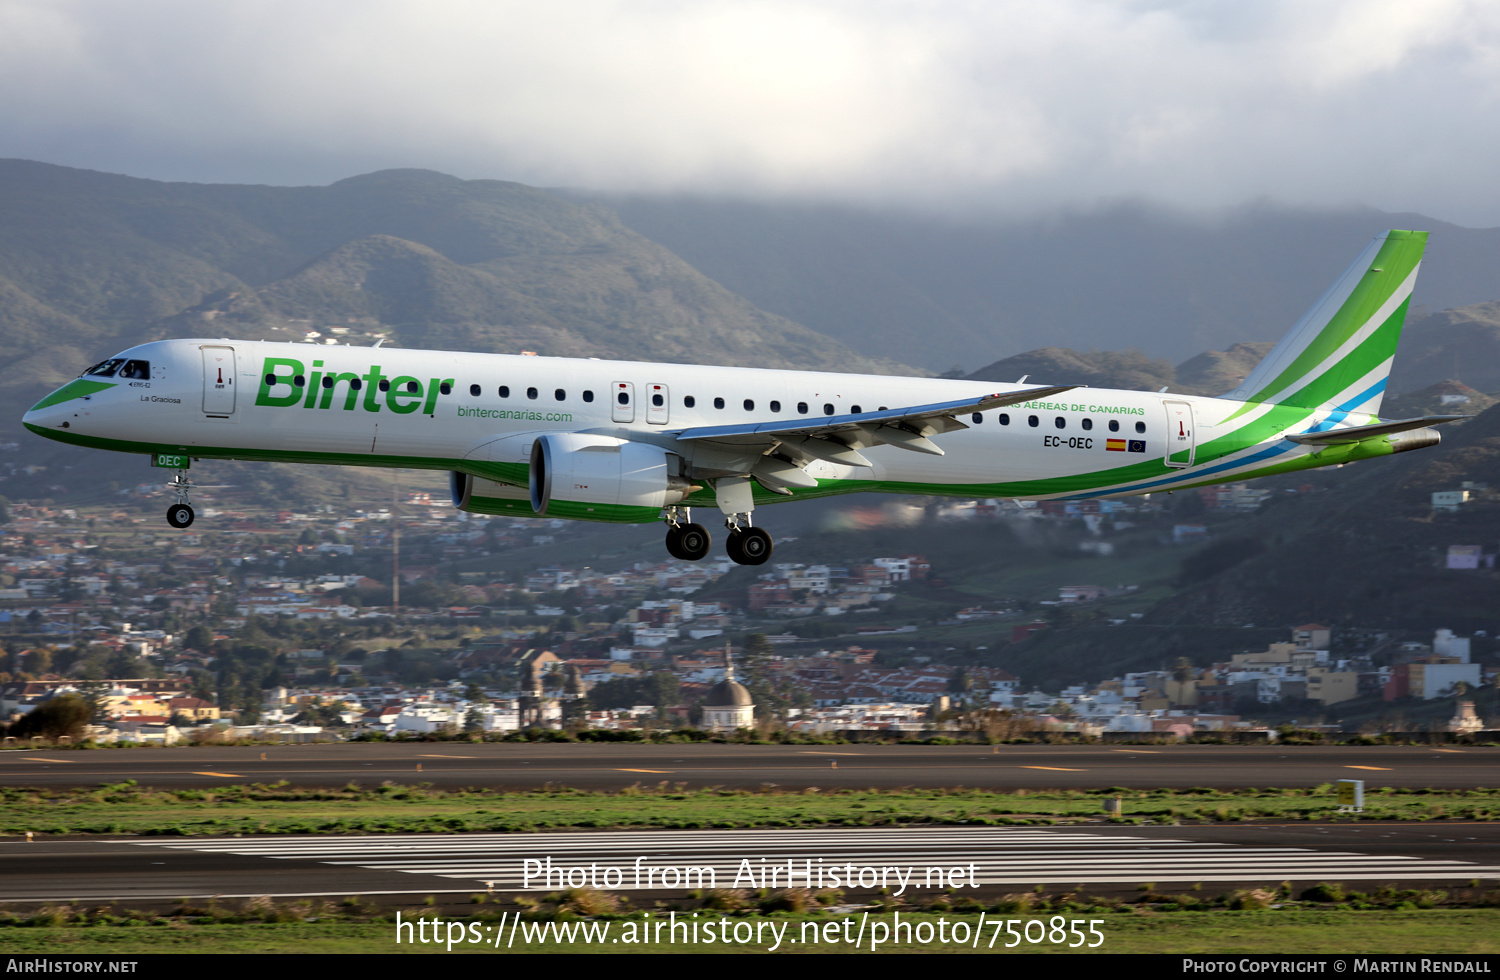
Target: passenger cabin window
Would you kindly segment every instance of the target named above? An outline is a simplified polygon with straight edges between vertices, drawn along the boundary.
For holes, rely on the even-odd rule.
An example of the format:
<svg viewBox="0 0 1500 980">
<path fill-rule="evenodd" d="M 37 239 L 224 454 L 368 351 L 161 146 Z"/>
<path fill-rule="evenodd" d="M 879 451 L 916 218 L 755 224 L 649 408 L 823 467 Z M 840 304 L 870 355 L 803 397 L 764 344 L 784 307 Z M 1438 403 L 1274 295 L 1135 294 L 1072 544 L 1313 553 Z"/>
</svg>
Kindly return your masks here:
<svg viewBox="0 0 1500 980">
<path fill-rule="evenodd" d="M 983 415 L 979 412 L 974 412 L 971 417 L 973 424 L 977 425 L 983 423 Z"/>
<path fill-rule="evenodd" d="M 592 403 L 594 399 L 594 394 L 592 390 L 583 390 L 582 397 L 583 401 L 587 403 Z"/>
<path fill-rule="evenodd" d="M 1028 416 L 1028 425 L 1031 427 L 1037 427 L 1039 424 L 1039 419 L 1036 415 Z"/>
<path fill-rule="evenodd" d="M 725 400 L 721 397 L 714 397 L 713 404 L 716 409 L 723 409 L 725 406 Z"/>
<path fill-rule="evenodd" d="M 439 388 L 440 394 L 446 396 L 451 394 L 452 386 L 447 382 L 445 381 L 439 384 Z"/>
<path fill-rule="evenodd" d="M 389 379 L 382 378 L 377 386 L 381 392 L 388 392 L 390 389 L 390 383 Z"/>
<path fill-rule="evenodd" d="M 481 387 L 477 384 L 471 384 L 469 387 L 470 396 L 478 398 L 481 393 Z"/>
<path fill-rule="evenodd" d="M 566 397 L 566 393 L 564 389 L 559 388 L 554 391 L 554 397 L 556 401 L 564 401 Z"/>
<path fill-rule="evenodd" d="M 863 412 L 861 406 L 856 404 L 856 405 L 851 406 L 851 412 L 854 414 L 859 414 Z"/>
<path fill-rule="evenodd" d="M 624 391 L 620 391 L 617 395 L 617 402 L 621 405 L 628 405 L 630 402 L 630 397 L 628 392 Z"/>
<path fill-rule="evenodd" d="M 997 417 L 997 421 L 1004 426 L 1008 426 L 1010 423 L 1010 416 L 1006 413 L 1000 413 Z"/>
<path fill-rule="evenodd" d="M 744 410 L 749 411 L 753 411 L 756 403 L 751 399 L 744 399 L 743 404 Z"/>
<path fill-rule="evenodd" d="M 652 395 L 652 406 L 659 408 L 665 404 L 664 396 L 658 392 Z"/>
<path fill-rule="evenodd" d="M 776 400 L 772 400 L 769 404 L 769 408 L 772 413 L 779 413 L 781 410 L 781 403 Z"/>
<path fill-rule="evenodd" d="M 1110 419 L 1108 425 L 1109 432 L 1118 432 L 1120 428 L 1118 419 Z"/>
<path fill-rule="evenodd" d="M 501 385 L 498 389 L 498 395 L 502 398 L 508 398 L 510 395 L 510 391 L 509 387 L 505 385 Z"/>
<path fill-rule="evenodd" d="M 807 402 L 799 402 L 797 405 L 797 412 L 804 415 L 808 413 L 809 410 Z"/>
<path fill-rule="evenodd" d="M 1066 428 L 1066 422 L 1065 418 L 1061 416 L 1055 417 L 1054 424 L 1056 428 L 1061 429 Z"/>
<path fill-rule="evenodd" d="M 830 403 L 825 403 L 823 406 L 823 411 L 826 416 L 832 416 L 835 411 L 834 405 Z"/>
<path fill-rule="evenodd" d="M 1146 431 L 1146 423 L 1142 421 L 1137 421 L 1135 424 L 1135 431 L 1139 434 L 1144 434 Z"/>
<path fill-rule="evenodd" d="M 306 379 L 305 376 L 299 374 L 294 377 L 293 384 L 297 387 L 304 387 L 306 383 Z"/>
<path fill-rule="evenodd" d="M 684 397 L 683 402 L 685 408 L 695 408 L 696 400 L 694 396 L 689 395 Z"/>
<path fill-rule="evenodd" d="M 1081 423 L 1082 428 L 1086 431 L 1092 430 L 1093 426 L 1093 422 L 1091 418 L 1084 418 Z"/>
<path fill-rule="evenodd" d="M 420 385 L 416 380 L 406 382 L 406 390 L 411 393 L 418 393 Z"/>
<path fill-rule="evenodd" d="M 538 389 L 534 387 L 529 387 L 527 390 L 527 395 L 528 399 L 534 400 L 538 398 L 539 394 Z"/>
</svg>

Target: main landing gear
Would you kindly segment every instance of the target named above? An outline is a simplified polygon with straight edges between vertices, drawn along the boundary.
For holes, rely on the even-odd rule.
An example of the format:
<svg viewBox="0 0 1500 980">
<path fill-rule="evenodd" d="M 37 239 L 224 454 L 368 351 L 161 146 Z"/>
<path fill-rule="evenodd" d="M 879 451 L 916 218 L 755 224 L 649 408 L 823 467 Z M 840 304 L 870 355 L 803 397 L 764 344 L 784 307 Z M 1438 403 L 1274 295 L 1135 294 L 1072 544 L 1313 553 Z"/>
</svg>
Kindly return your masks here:
<svg viewBox="0 0 1500 980">
<path fill-rule="evenodd" d="M 688 524 L 669 528 L 666 538 L 666 548 L 672 556 L 683 560 L 694 561 L 700 560 L 706 556 L 711 548 L 712 540 L 707 529 L 697 524 Z"/>
<path fill-rule="evenodd" d="M 739 527 L 731 523 L 732 518 L 725 521 L 730 532 L 725 546 L 727 555 L 738 564 L 747 565 L 759 565 L 765 563 L 771 556 L 773 549 L 772 538 L 765 530 L 751 526 Z"/>
<path fill-rule="evenodd" d="M 725 525 L 729 532 L 725 551 L 734 562 L 744 565 L 761 565 L 770 558 L 773 548 L 771 536 L 764 530 L 751 526 L 751 514 L 754 504 L 751 480 L 742 477 L 726 477 L 718 480 L 715 487 L 717 505 L 725 517 Z"/>
<path fill-rule="evenodd" d="M 742 565 L 761 565 L 770 558 L 773 550 L 773 540 L 767 532 L 751 525 L 752 498 L 748 480 L 741 478 L 721 478 L 716 488 L 719 508 L 725 516 L 725 526 L 728 531 L 725 547 L 727 555 L 735 562 Z M 690 508 L 674 505 L 666 508 L 663 515 L 668 527 L 665 541 L 668 552 L 675 558 L 694 561 L 704 558 L 710 550 L 712 539 L 707 529 L 691 521 Z"/>
<path fill-rule="evenodd" d="M 192 525 L 195 516 L 194 511 L 188 501 L 188 495 L 193 486 L 188 479 L 184 470 L 177 470 L 174 480 L 167 485 L 168 489 L 175 492 L 177 496 L 177 502 L 167 509 L 167 522 L 174 528 L 182 529 Z"/>
</svg>

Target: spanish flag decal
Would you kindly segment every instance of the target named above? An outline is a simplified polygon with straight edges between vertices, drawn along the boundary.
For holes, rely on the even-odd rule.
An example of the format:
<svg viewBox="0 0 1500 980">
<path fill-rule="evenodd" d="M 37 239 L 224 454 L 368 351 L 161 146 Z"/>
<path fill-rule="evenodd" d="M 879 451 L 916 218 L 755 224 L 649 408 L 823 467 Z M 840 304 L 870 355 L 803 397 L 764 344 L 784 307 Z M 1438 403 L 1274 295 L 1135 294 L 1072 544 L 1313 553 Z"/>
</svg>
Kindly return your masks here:
<svg viewBox="0 0 1500 980">
<path fill-rule="evenodd" d="M 1126 451 L 1127 445 L 1127 441 L 1123 439 L 1107 439 L 1105 448 L 1109 451 Z"/>
</svg>

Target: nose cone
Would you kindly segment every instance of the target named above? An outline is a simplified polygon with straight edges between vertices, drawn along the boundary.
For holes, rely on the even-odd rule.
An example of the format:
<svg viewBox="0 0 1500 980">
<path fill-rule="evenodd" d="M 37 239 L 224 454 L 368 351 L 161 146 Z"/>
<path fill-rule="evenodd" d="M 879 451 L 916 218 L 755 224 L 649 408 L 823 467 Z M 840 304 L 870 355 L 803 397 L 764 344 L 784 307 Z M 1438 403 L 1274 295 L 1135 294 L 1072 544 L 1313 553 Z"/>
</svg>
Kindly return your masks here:
<svg viewBox="0 0 1500 980">
<path fill-rule="evenodd" d="M 52 438 L 64 439 L 63 432 L 71 427 L 71 420 L 79 407 L 78 400 L 91 398 L 94 394 L 115 387 L 113 383 L 83 379 L 75 379 L 42 399 L 23 416 L 23 424 L 34 433 Z"/>
</svg>

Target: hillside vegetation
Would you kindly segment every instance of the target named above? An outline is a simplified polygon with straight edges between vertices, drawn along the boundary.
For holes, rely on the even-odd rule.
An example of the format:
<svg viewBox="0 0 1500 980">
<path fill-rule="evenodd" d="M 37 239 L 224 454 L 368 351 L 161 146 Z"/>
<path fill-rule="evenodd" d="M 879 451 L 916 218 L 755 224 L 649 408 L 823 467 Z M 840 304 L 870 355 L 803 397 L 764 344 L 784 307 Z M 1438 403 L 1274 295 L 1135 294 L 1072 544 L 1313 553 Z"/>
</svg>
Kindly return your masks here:
<svg viewBox="0 0 1500 980">
<path fill-rule="evenodd" d="M 1184 214 L 1140 203 L 1028 217 L 978 213 L 948 218 L 895 207 L 876 209 L 706 198 L 642 197 L 608 199 L 629 226 L 659 242 L 758 306 L 798 321 L 867 353 L 887 355 L 940 372 L 957 366 L 966 374 L 1002 355 L 1044 347 L 1138 351 L 1179 364 L 1196 353 L 1244 342 L 1275 342 L 1292 326 L 1376 234 L 1394 227 L 1432 232 L 1414 297 L 1415 314 L 1485 303 L 1500 297 L 1500 229 L 1468 229 L 1420 215 L 1355 208 L 1322 211 L 1254 204 L 1213 217 Z M 1401 382 L 1414 388 L 1453 377 L 1489 392 L 1500 384 L 1454 372 L 1450 356 L 1433 375 Z M 1492 345 L 1488 365 L 1500 364 Z"/>
<path fill-rule="evenodd" d="M 0 398 L 12 406 L 120 347 L 165 336 L 246 336 L 301 340 L 308 330 L 350 329 L 403 345 L 634 359 L 884 372 L 896 369 L 893 361 L 856 355 L 839 342 L 760 309 L 699 273 L 673 253 L 626 228 L 607 207 L 568 200 L 539 189 L 502 181 L 467 181 L 424 170 L 387 171 L 346 179 L 326 187 L 280 187 L 165 183 L 14 160 L 0 162 L 0 356 L 14 367 L 0 382 Z"/>
</svg>

